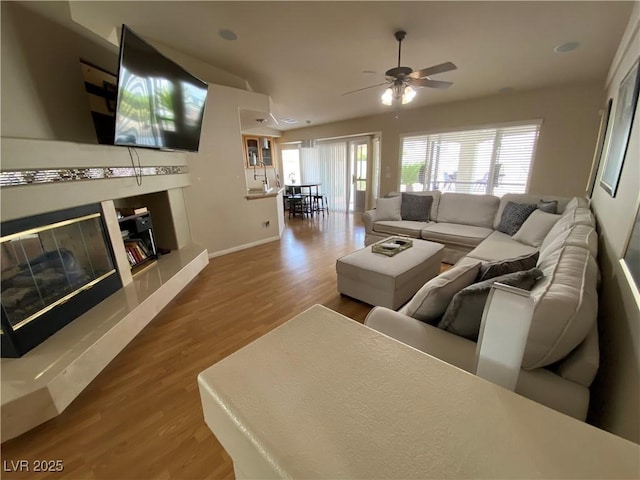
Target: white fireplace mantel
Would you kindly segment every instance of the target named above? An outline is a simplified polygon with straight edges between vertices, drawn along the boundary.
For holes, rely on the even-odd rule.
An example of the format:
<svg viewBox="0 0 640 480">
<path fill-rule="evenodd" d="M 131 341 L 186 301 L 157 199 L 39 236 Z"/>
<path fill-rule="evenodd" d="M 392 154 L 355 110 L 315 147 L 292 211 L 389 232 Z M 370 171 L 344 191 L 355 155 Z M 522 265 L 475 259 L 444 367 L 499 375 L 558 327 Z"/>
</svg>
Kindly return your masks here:
<svg viewBox="0 0 640 480">
<path fill-rule="evenodd" d="M 5 187 L 0 189 L 1 203 L 1 219 L 5 221 L 77 206 L 185 187 L 191 184 L 188 173 L 187 157 L 189 153 L 156 151 L 147 149 L 137 149 L 131 152 L 137 168 L 139 157 L 141 167 L 177 167 L 184 173 L 160 175 L 144 175 L 140 186 L 134 176 L 127 176 L 90 180 L 73 180 Z M 128 149 L 123 147 L 43 140 L 23 139 L 2 137 L 0 147 L 2 162 L 1 166 L 2 172 L 33 170 L 37 171 L 54 170 L 64 171 L 75 168 L 132 168 L 132 160 Z"/>
</svg>

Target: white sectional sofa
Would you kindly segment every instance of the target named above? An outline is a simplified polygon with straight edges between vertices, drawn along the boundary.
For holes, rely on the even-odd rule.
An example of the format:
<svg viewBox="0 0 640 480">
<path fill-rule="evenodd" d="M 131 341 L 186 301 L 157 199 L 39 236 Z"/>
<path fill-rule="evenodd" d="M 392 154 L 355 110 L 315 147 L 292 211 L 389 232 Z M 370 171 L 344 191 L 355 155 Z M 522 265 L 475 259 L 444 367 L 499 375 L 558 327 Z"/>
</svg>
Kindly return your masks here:
<svg viewBox="0 0 640 480">
<path fill-rule="evenodd" d="M 594 216 L 589 209 L 587 200 L 582 198 L 553 198 L 545 195 L 509 194 L 500 199 L 492 196 L 421 191 L 421 195 L 434 195 L 431 216 L 436 222 L 413 222 L 388 220 L 376 221 L 376 211 L 365 212 L 366 244 L 393 234 L 403 234 L 445 244 L 445 262 L 457 264 L 454 268 L 467 264 L 493 262 L 540 251 L 537 266 L 543 274 L 529 293 L 536 303 L 516 391 L 522 395 L 584 421 L 588 409 L 589 389 L 599 366 L 598 336 L 596 327 L 598 272 L 596 260 L 598 247 Z M 476 342 L 408 316 L 406 305 L 397 312 L 381 307 L 374 308 L 367 318 L 365 324 L 402 342 L 473 373 L 475 369 Z M 496 230 L 507 202 L 535 203 L 541 199 L 558 201 L 558 215 L 549 231 L 548 225 L 537 232 L 530 227 L 524 234 L 511 236 Z"/>
</svg>

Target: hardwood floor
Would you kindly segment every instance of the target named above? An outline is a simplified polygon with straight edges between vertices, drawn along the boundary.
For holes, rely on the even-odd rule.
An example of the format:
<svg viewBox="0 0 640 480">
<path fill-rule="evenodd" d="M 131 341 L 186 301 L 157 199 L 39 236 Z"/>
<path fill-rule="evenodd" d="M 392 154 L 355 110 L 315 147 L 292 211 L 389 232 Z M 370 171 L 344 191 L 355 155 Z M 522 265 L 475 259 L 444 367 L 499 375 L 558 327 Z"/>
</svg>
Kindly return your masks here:
<svg viewBox="0 0 640 480">
<path fill-rule="evenodd" d="M 328 216 L 310 219 L 290 219 L 281 240 L 213 259 L 203 272 L 128 345 L 60 416 L 15 439 L 2 444 L 0 457 L 3 461 L 2 478 L 137 479 L 212 479 L 233 478 L 233 467 L 230 459 L 204 422 L 196 380 L 198 373 L 316 303 L 322 304 L 360 322 L 364 320 L 371 306 L 339 295 L 336 289 L 335 259 L 364 245 L 364 228 L 358 215 L 332 214 Z M 34 460 L 63 460 L 63 472 L 33 473 Z M 28 460 L 29 471 L 10 471 L 17 460 Z"/>
</svg>

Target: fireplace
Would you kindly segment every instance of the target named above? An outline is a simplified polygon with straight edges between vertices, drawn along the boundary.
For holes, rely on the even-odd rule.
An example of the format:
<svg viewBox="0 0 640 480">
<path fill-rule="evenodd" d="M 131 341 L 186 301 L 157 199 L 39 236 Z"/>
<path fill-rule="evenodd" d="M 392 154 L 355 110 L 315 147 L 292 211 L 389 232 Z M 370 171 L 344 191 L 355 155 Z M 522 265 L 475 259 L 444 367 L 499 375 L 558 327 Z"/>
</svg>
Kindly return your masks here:
<svg viewBox="0 0 640 480">
<path fill-rule="evenodd" d="M 0 239 L 1 261 L 2 357 L 18 357 L 35 347 L 57 331 L 122 287 L 113 252 L 107 235 L 100 204 L 94 204 L 34 216 L 2 223 L 2 235 Z"/>
</svg>

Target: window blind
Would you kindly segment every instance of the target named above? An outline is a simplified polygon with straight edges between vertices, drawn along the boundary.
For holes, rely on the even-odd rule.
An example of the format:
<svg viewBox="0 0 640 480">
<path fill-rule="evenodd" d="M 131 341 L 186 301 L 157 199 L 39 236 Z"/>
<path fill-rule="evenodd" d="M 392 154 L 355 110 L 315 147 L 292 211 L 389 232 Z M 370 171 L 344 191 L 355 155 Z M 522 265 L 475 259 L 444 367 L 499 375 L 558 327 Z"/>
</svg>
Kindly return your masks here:
<svg viewBox="0 0 640 480">
<path fill-rule="evenodd" d="M 348 203 L 348 185 L 346 176 L 347 156 L 347 142 L 332 142 L 330 143 L 320 143 L 317 147 L 300 149 L 300 163 L 302 183 L 322 183 L 318 190 L 326 196 L 329 210 L 346 211 Z"/>
<path fill-rule="evenodd" d="M 540 122 L 526 124 L 510 125 L 422 135 L 406 136 L 402 138 L 402 147 L 400 181 L 400 191 L 442 190 L 476 194 L 493 194 L 499 196 L 509 193 L 523 193 L 527 191 L 532 163 L 540 127 Z"/>
</svg>

